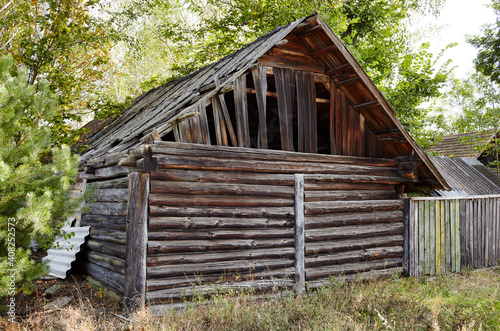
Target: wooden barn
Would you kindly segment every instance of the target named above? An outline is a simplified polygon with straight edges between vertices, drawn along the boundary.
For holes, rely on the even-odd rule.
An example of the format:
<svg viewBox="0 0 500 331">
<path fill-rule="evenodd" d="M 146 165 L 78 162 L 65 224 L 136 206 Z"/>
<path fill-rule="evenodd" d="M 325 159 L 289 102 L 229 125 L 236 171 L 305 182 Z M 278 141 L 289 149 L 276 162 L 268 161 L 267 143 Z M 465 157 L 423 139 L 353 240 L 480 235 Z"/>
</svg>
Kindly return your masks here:
<svg viewBox="0 0 500 331">
<path fill-rule="evenodd" d="M 144 93 L 123 114 L 89 137 L 87 153 L 82 156 L 79 176 L 85 183 L 98 183 L 99 189 L 80 220 L 82 225 L 91 226 L 85 267 L 92 280 L 122 298 L 127 309 L 133 307 L 134 303 L 156 305 L 175 303 L 189 298 L 197 291 L 214 291 L 227 288 L 253 288 L 258 291 L 294 287 L 298 292 L 328 283 L 331 275 L 387 274 L 402 271 L 404 234 L 402 193 L 406 190 L 448 189 L 447 185 L 431 162 L 403 128 L 390 105 L 340 40 L 319 16 L 312 15 L 270 32 L 236 52 L 192 74 Z"/>
</svg>

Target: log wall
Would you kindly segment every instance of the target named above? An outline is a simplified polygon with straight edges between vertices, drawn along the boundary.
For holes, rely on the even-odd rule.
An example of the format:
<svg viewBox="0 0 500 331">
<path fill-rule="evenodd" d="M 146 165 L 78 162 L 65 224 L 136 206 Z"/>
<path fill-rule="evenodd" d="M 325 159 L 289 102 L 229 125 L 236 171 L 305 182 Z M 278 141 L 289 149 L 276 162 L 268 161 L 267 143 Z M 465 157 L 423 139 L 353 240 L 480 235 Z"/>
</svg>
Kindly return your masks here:
<svg viewBox="0 0 500 331">
<path fill-rule="evenodd" d="M 147 268 L 147 300 L 152 304 L 178 302 L 195 295 L 196 291 L 212 291 L 217 288 L 234 287 L 257 287 L 257 291 L 277 287 L 290 287 L 294 285 L 295 268 L 294 235 L 294 174 L 305 174 L 305 197 L 306 282 L 313 286 L 327 282 L 330 275 L 347 274 L 375 270 L 385 273 L 400 271 L 402 263 L 403 223 L 402 202 L 396 198 L 395 186 L 406 180 L 398 175 L 397 162 L 393 160 L 330 156 L 276 151 L 267 151 L 165 142 L 153 145 L 154 156 L 159 160 L 159 171 L 151 173 Z M 195 292 L 192 285 L 199 285 Z"/>
<path fill-rule="evenodd" d="M 95 183 L 99 186 L 93 197 L 94 201 L 88 202 L 83 206 L 82 213 L 81 226 L 91 226 L 90 232 L 90 236 L 87 242 L 86 260 L 84 264 L 85 271 L 93 278 L 97 280 L 109 290 L 123 296 L 125 281 L 125 259 L 126 237 L 126 225 L 128 194 L 128 177 L 119 174 L 116 178 L 103 178 L 101 181 L 95 178 L 88 184 Z"/>
</svg>

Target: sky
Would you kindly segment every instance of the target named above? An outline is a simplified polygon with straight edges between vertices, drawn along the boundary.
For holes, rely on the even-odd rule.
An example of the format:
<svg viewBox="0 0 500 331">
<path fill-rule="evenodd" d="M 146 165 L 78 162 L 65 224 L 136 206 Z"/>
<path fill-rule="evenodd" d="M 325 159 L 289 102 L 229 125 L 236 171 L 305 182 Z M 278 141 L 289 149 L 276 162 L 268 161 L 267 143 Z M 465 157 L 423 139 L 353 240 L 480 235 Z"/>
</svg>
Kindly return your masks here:
<svg viewBox="0 0 500 331">
<path fill-rule="evenodd" d="M 418 22 L 418 28 L 424 26 L 442 26 L 441 28 L 430 41 L 431 45 L 430 52 L 437 54 L 448 44 L 456 42 L 458 45 L 446 51 L 444 57 L 449 58 L 453 60 L 453 65 L 457 66 L 454 71 L 456 78 L 465 78 L 468 71 L 473 70 L 473 60 L 477 54 L 477 50 L 466 42 L 466 34 L 474 35 L 480 33 L 482 25 L 495 22 L 495 16 L 492 9 L 485 6 L 490 3 L 490 0 L 447 0 L 438 19 L 434 18 L 427 18 Z"/>
</svg>

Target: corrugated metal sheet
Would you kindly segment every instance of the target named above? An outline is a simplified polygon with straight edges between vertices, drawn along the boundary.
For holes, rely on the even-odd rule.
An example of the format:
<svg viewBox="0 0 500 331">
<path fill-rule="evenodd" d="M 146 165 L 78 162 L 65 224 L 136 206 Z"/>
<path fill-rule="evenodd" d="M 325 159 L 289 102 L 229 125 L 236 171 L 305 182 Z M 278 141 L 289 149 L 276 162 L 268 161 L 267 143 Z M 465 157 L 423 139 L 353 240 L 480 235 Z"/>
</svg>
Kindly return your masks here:
<svg viewBox="0 0 500 331">
<path fill-rule="evenodd" d="M 494 130 L 484 132 L 480 131 L 444 136 L 441 141 L 429 149 L 442 156 L 453 157 L 478 158 L 482 154 L 485 149 L 480 146 L 486 144 L 494 138 L 495 134 Z"/>
<path fill-rule="evenodd" d="M 482 195 L 500 194 L 500 179 L 493 174 L 484 165 L 474 158 L 455 158 L 430 156 L 431 160 L 450 186 L 451 191 L 440 191 L 436 190 L 436 195 L 446 197 L 459 196 Z"/>
<path fill-rule="evenodd" d="M 49 270 L 48 274 L 52 276 L 64 279 L 67 273 L 71 268 L 71 264 L 76 258 L 76 254 L 80 251 L 81 245 L 85 243 L 85 239 L 89 234 L 90 226 L 80 227 L 73 227 L 66 225 L 61 229 L 61 233 L 74 233 L 75 235 L 68 239 L 66 239 L 62 236 L 57 236 L 52 247 L 47 252 L 47 256 L 43 258 L 43 261 L 48 261 Z"/>
</svg>

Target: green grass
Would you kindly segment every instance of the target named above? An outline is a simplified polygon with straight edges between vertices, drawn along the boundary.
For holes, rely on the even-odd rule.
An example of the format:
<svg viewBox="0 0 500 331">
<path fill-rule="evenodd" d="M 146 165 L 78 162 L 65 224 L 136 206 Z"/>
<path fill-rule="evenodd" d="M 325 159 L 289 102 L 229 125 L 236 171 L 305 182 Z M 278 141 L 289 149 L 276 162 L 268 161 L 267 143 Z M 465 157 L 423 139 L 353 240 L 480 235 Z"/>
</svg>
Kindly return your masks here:
<svg viewBox="0 0 500 331">
<path fill-rule="evenodd" d="M 152 316 L 145 310 L 134 315 L 134 323 L 117 322 L 111 319 L 96 321 L 96 314 L 85 313 L 82 306 L 79 315 L 71 311 L 72 316 L 81 316 L 81 321 L 72 321 L 71 325 L 82 325 L 77 329 L 97 329 L 166 330 L 500 330 L 500 273 L 495 270 L 480 270 L 458 274 L 452 274 L 440 277 L 418 279 L 395 277 L 370 281 L 355 281 L 347 284 L 340 279 L 332 279 L 331 285 L 298 298 L 291 296 L 275 297 L 268 300 L 255 299 L 251 293 L 230 293 L 220 294 L 210 299 L 201 298 L 187 305 L 186 310 L 166 312 L 163 316 Z M 51 324 L 38 321 L 37 326 L 47 330 L 52 330 Z M 58 312 L 59 319 L 64 319 L 64 312 Z M 30 329 L 29 325 L 24 324 L 25 328 Z M 85 325 L 85 318 L 89 319 Z"/>
</svg>

